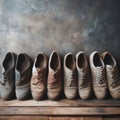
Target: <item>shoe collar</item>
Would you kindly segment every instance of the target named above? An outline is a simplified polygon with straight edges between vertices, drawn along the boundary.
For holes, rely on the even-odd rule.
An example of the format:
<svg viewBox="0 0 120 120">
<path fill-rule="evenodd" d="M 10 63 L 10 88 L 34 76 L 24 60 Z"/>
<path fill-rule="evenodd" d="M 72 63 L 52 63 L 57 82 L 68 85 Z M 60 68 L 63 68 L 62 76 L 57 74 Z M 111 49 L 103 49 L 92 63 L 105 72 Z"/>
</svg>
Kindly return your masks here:
<svg viewBox="0 0 120 120">
<path fill-rule="evenodd" d="M 91 62 L 90 63 L 92 67 L 97 68 L 102 68 L 103 67 L 104 69 L 105 66 L 102 58 L 98 52 L 99 51 L 94 51 L 90 56 L 90 60 Z M 100 64 L 102 65 L 97 66 L 96 64 L 95 66 L 94 59 L 95 55 L 98 55 L 99 59 L 101 63 Z"/>
<path fill-rule="evenodd" d="M 59 71 L 57 70 L 61 69 L 61 59 L 59 54 L 55 51 L 53 51 L 50 56 L 49 61 L 49 69 L 53 70 L 54 71 Z M 58 65 L 56 69 L 53 68 L 52 64 L 53 60 L 52 60 L 54 56 L 55 55 L 56 55 L 58 60 Z"/>
<path fill-rule="evenodd" d="M 87 68 L 88 64 L 87 58 L 84 53 L 83 51 L 79 52 L 78 52 L 76 56 L 76 65 L 77 69 L 81 70 L 82 71 Z M 83 58 L 85 63 L 84 67 L 79 67 L 79 61 L 80 57 L 79 59 L 80 55 L 82 55 Z"/>
<path fill-rule="evenodd" d="M 19 54 L 19 55 L 17 59 L 16 66 L 16 70 L 20 72 L 22 74 L 24 74 L 32 65 L 32 63 L 30 58 L 26 53 L 23 53 Z M 22 61 L 19 60 L 21 56 L 25 57 L 25 58 L 27 61 L 27 65 L 23 71 L 20 71 L 18 68 L 19 61 L 20 62 Z"/>
</svg>

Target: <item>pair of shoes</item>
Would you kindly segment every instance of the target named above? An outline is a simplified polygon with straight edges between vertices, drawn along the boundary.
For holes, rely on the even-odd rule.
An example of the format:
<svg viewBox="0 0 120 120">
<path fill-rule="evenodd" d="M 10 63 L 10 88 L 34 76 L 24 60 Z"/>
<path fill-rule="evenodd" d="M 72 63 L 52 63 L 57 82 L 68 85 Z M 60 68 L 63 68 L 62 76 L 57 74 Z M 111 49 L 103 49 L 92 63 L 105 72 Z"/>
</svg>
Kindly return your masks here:
<svg viewBox="0 0 120 120">
<path fill-rule="evenodd" d="M 3 73 L 2 75 L 2 79 L 0 81 L 0 86 L 2 86 L 1 89 L 1 98 L 5 100 L 9 100 L 14 98 L 16 94 L 17 99 L 19 100 L 23 100 L 27 98 L 30 92 L 30 82 L 31 72 L 32 64 L 31 60 L 29 56 L 23 53 L 19 54 L 18 57 L 15 53 L 9 52 L 8 52 L 5 57 L 3 61 L 2 68 Z"/>
<path fill-rule="evenodd" d="M 36 57 L 35 58 L 35 59 L 32 71 L 31 86 L 31 91 L 33 99 L 38 100 L 40 100 L 44 98 L 47 92 L 47 94 L 48 98 L 52 100 L 56 100 L 60 95 L 62 88 L 62 75 L 61 60 L 60 56 L 57 52 L 53 51 L 50 56 L 49 60 L 49 64 L 48 62 L 48 58 L 45 53 L 38 53 Z"/>
<path fill-rule="evenodd" d="M 88 61 L 84 53 L 85 52 L 78 52 L 76 56 L 76 61 L 74 57 L 71 53 L 66 54 L 64 58 L 64 90 L 65 96 L 69 99 L 75 99 L 77 97 L 77 93 L 79 93 L 80 98 L 86 100 L 84 99 L 89 99 L 89 98 L 91 94 L 92 86 L 91 88 L 91 83 L 89 67 Z"/>
<path fill-rule="evenodd" d="M 117 65 L 115 58 L 108 52 L 104 52 L 101 56 L 98 52 L 99 51 L 93 51 L 95 52 L 91 53 L 89 61 L 90 61 L 91 72 L 92 78 L 93 89 L 95 94 L 98 99 L 103 99 L 105 98 L 107 93 L 107 90 L 108 88 L 111 95 L 114 99 L 120 99 L 120 77 L 118 72 Z"/>
</svg>

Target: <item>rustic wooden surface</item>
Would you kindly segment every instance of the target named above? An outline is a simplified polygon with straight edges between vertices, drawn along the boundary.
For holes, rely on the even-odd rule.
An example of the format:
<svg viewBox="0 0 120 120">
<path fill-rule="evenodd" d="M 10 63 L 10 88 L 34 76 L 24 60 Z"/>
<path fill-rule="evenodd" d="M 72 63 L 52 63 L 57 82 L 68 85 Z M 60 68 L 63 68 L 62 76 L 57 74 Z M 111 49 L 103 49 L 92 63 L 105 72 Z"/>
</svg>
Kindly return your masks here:
<svg viewBox="0 0 120 120">
<path fill-rule="evenodd" d="M 46 100 L 40 101 L 30 100 L 20 101 L 16 100 L 6 101 L 0 99 L 0 106 L 13 106 L 11 107 L 18 106 L 34 106 L 51 107 L 49 106 L 54 107 L 54 106 L 57 107 L 120 107 L 120 100 L 112 100 L 114 99 L 108 100 L 99 100 L 95 99 L 91 100 L 79 100 L 81 99 L 75 100 L 70 100 L 64 99 L 57 101 Z"/>
<path fill-rule="evenodd" d="M 120 115 L 120 100 L 95 100 L 97 99 L 82 101 L 84 100 L 70 100 L 62 99 L 64 100 L 54 101 L 46 100 L 40 101 L 28 100 L 24 101 L 20 101 L 16 100 L 6 101 L 0 100 L 0 113 L 1 117 L 3 115 L 33 115 L 50 116 L 48 115 L 55 116 L 81 116 L 86 115 L 93 116 L 91 115 L 101 116 L 105 116 Z"/>
<path fill-rule="evenodd" d="M 50 117 L 42 116 L 8 116 L 10 117 L 6 116 L 0 116 L 0 120 L 120 120 L 120 117 L 114 117 L 116 116 L 112 117 L 64 117 L 66 116 L 62 117 L 52 117 L 48 116 Z"/>
<path fill-rule="evenodd" d="M 0 107 L 0 115 L 41 115 L 50 116 L 48 115 L 57 116 L 64 116 L 62 115 L 66 116 L 64 115 L 71 116 L 86 115 L 93 116 L 91 115 L 96 115 L 103 116 L 110 115 L 108 116 L 115 115 L 120 115 L 120 108 L 118 107 L 63 107 L 65 108 L 61 107 L 36 107 L 38 106 L 34 107 L 28 107 L 22 106 L 24 107 L 20 106 L 22 107 L 18 106 L 20 107 Z"/>
</svg>

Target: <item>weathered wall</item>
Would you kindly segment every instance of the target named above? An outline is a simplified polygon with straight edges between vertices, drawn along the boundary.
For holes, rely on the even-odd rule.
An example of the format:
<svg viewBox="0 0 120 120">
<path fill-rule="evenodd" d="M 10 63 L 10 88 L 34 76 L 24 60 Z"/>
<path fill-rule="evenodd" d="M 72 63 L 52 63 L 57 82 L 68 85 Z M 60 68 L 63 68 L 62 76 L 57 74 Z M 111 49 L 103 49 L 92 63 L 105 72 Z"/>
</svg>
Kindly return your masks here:
<svg viewBox="0 0 120 120">
<path fill-rule="evenodd" d="M 119 62 L 120 56 L 120 51 L 119 53 L 120 47 L 120 4 L 119 0 L 0 0 L 0 54 L 1 58 L 0 61 L 2 61 L 2 57 L 5 53 L 9 51 L 13 51 L 17 53 L 25 52 L 34 57 L 37 52 L 41 51 L 45 52 L 49 55 L 52 50 L 57 50 L 63 55 L 68 52 L 73 52 L 75 55 L 78 51 L 83 50 L 89 55 L 92 51 L 97 50 L 101 52 L 107 50 L 113 53 Z"/>
</svg>

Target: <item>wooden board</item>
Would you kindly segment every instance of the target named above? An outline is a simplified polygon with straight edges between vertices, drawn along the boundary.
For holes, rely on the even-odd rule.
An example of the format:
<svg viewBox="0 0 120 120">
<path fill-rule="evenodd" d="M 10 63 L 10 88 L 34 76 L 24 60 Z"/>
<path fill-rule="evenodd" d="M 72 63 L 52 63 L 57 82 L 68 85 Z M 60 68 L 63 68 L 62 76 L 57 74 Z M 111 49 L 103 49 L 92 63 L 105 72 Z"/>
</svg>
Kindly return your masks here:
<svg viewBox="0 0 120 120">
<path fill-rule="evenodd" d="M 119 107 L 106 107 L 108 108 L 104 107 L 106 108 L 100 107 L 0 107 L 0 115 L 39 115 L 43 116 L 43 115 L 47 116 L 51 115 L 52 116 L 81 116 L 90 115 L 88 116 L 93 115 L 91 116 L 96 115 L 102 116 L 105 115 L 103 116 L 108 115 L 120 115 L 120 111 Z"/>
<path fill-rule="evenodd" d="M 20 101 L 16 100 L 6 101 L 0 100 L 0 116 L 7 115 L 7 116 L 16 115 L 27 115 L 39 116 L 37 115 L 44 116 L 86 116 L 84 115 L 93 116 L 110 116 L 115 115 L 119 116 L 120 114 L 120 100 L 95 100 L 97 99 L 91 100 L 84 100 L 86 101 L 80 100 L 70 100 L 62 99 L 64 100 L 54 101 L 46 100 L 40 101 L 28 100 L 24 101 Z"/>
<path fill-rule="evenodd" d="M 99 100 L 95 99 L 91 100 L 71 100 L 64 99 L 57 101 L 45 100 L 41 101 L 29 100 L 22 101 L 14 100 L 8 101 L 0 100 L 0 106 L 35 106 L 50 107 L 48 106 L 55 107 L 120 107 L 120 100 L 112 100 L 114 99 L 108 100 Z"/>
<path fill-rule="evenodd" d="M 103 118 L 101 117 L 64 117 L 66 116 L 62 117 L 54 117 L 46 116 L 48 117 L 44 116 L 0 116 L 0 120 L 103 120 Z"/>
</svg>

